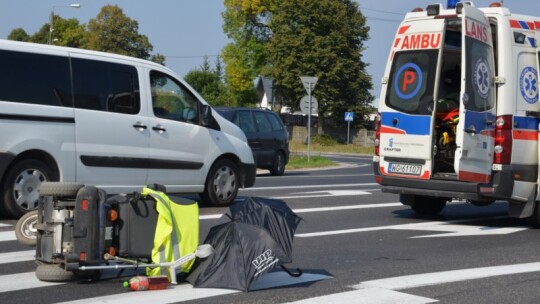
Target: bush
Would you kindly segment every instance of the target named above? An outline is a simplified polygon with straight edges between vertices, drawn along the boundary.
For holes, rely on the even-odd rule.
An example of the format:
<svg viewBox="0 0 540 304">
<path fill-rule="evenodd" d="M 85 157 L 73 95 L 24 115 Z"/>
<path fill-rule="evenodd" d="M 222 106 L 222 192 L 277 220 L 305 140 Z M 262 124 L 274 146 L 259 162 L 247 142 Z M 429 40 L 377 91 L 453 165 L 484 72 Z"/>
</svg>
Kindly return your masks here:
<svg viewBox="0 0 540 304">
<path fill-rule="evenodd" d="M 337 140 L 329 135 L 323 134 L 324 135 L 319 135 L 312 137 L 311 141 L 313 144 L 317 144 L 321 146 L 334 146 L 338 144 Z"/>
</svg>

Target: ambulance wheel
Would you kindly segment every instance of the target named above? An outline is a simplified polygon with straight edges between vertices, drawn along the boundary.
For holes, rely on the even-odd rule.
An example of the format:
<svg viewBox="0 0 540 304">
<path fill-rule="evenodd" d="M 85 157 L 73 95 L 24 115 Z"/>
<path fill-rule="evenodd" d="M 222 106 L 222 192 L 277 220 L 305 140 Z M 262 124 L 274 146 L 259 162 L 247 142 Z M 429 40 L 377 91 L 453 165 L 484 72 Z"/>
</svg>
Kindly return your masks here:
<svg viewBox="0 0 540 304">
<path fill-rule="evenodd" d="M 239 189 L 239 171 L 237 166 L 229 159 L 220 159 L 211 167 L 206 180 L 204 192 L 200 194 L 203 203 L 218 207 L 229 206 L 235 199 Z"/>
<path fill-rule="evenodd" d="M 527 219 L 530 226 L 534 228 L 540 228 L 540 205 L 539 207 L 540 203 L 539 201 L 536 201 L 533 213 L 533 215 L 528 218 Z"/>
<path fill-rule="evenodd" d="M 78 190 L 85 186 L 83 184 L 75 183 L 53 182 L 45 182 L 41 184 L 39 191 L 41 196 L 69 197 L 76 197 Z"/>
<path fill-rule="evenodd" d="M 15 233 L 16 237 L 20 244 L 28 246 L 35 246 L 37 239 L 37 230 L 36 226 L 38 219 L 38 210 L 34 210 L 27 213 L 20 218 L 17 222 L 15 228 Z"/>
<path fill-rule="evenodd" d="M 78 277 L 73 272 L 67 271 L 60 266 L 62 265 L 56 264 L 42 264 L 37 266 L 36 271 L 36 276 L 39 280 L 49 282 L 60 282 L 73 281 Z"/>
<path fill-rule="evenodd" d="M 425 216 L 431 216 L 439 214 L 444 208 L 446 206 L 447 200 L 446 198 L 440 198 L 420 196 L 416 196 L 413 203 L 410 206 L 417 214 Z"/>
<path fill-rule="evenodd" d="M 37 208 L 39 200 L 39 195 L 38 190 L 42 182 L 54 180 L 55 176 L 51 167 L 42 161 L 34 159 L 23 159 L 10 167 L 6 173 L 2 187 L 3 201 L 3 210 L 8 217 L 19 218 L 29 211 Z"/>
</svg>

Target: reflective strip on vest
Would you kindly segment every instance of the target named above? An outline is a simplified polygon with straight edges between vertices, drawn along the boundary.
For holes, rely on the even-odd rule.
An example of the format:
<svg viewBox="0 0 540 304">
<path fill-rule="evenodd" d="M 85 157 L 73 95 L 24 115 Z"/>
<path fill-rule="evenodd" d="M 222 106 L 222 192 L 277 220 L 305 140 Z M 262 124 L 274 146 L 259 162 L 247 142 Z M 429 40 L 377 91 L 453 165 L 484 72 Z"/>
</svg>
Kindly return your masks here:
<svg viewBox="0 0 540 304">
<path fill-rule="evenodd" d="M 152 263 L 168 262 L 172 262 L 184 256 L 195 252 L 199 241 L 199 212 L 197 202 L 187 205 L 181 205 L 174 202 L 166 195 L 162 192 L 153 190 L 145 187 L 140 194 L 146 196 L 150 196 L 156 200 L 156 208 L 158 213 L 158 217 L 154 240 L 154 245 L 152 251 Z M 167 275 L 171 280 L 171 275 L 177 275 L 169 273 L 169 267 L 156 267 L 152 268 L 148 267 L 146 272 L 148 276 Z M 188 273 L 192 266 L 194 259 L 181 265 L 181 271 Z"/>
</svg>

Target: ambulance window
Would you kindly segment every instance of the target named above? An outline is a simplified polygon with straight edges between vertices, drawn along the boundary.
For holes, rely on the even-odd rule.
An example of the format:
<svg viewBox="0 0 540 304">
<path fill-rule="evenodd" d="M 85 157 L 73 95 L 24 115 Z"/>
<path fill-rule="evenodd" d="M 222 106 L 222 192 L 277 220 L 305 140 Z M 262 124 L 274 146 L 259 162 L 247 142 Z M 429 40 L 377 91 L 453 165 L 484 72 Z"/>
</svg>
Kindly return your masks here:
<svg viewBox="0 0 540 304">
<path fill-rule="evenodd" d="M 387 106 L 402 112 L 413 114 L 431 114 L 432 110 L 433 96 L 438 50 L 427 50 L 421 51 L 400 52 L 396 53 L 393 62 L 389 80 L 388 89 L 385 102 Z"/>
<path fill-rule="evenodd" d="M 495 98 L 494 78 L 495 74 L 493 51 L 491 47 L 473 38 L 466 37 L 468 63 L 466 69 L 466 84 L 465 91 L 466 93 L 463 97 L 463 103 L 466 109 L 479 112 L 489 110 L 494 106 Z"/>
</svg>

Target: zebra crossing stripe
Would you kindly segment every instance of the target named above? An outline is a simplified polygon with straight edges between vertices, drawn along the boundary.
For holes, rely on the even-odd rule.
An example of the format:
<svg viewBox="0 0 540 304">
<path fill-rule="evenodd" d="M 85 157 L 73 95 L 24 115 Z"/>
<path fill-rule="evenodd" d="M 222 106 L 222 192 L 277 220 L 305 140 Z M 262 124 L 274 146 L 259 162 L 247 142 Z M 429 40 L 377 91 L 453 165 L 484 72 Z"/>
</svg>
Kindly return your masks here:
<svg viewBox="0 0 540 304">
<path fill-rule="evenodd" d="M 9 241 L 13 241 L 17 240 L 14 231 L 2 231 L 4 232 L 0 232 L 0 242 Z"/>
<path fill-rule="evenodd" d="M 35 259 L 35 250 L 30 250 L 26 251 L 12 252 L 0 253 L 0 264 L 5 264 L 10 263 L 27 261 L 31 261 Z"/>
<path fill-rule="evenodd" d="M 25 272 L 27 273 L 22 273 L 7 275 L 0 276 L 0 293 L 9 292 L 18 290 L 22 290 L 34 288 L 52 286 L 65 283 L 57 283 L 45 282 L 38 280 L 34 272 Z"/>
<path fill-rule="evenodd" d="M 9 227 L 14 225 L 4 223 L 0 223 L 0 227 Z"/>
</svg>

